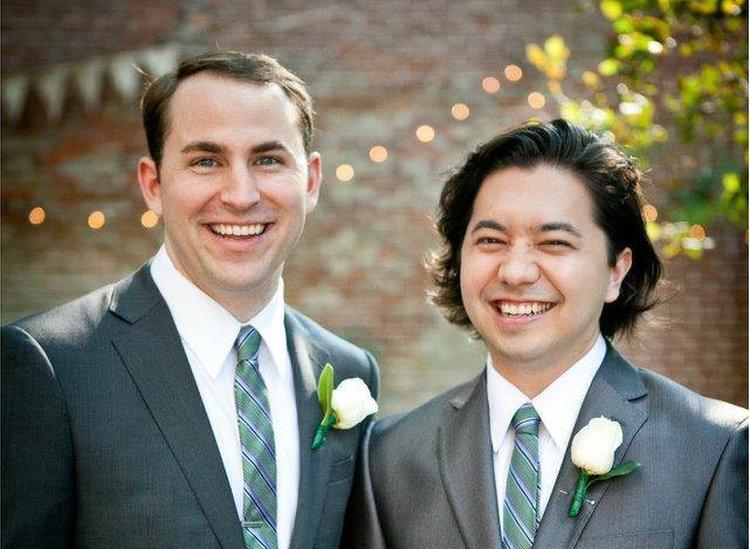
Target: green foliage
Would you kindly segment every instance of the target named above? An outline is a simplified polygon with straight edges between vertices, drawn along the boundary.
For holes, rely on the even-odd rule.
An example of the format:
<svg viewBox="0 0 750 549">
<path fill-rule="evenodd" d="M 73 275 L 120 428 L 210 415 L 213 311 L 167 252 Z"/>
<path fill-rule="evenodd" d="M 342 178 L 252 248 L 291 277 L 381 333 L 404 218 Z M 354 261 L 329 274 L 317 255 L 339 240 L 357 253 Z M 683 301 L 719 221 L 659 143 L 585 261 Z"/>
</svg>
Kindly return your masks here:
<svg viewBox="0 0 750 549">
<path fill-rule="evenodd" d="M 331 364 L 326 363 L 320 375 L 317 388 L 318 398 L 322 413 L 326 416 L 330 413 L 334 381 L 334 370 Z"/>
<path fill-rule="evenodd" d="M 612 34 L 606 57 L 581 76 L 585 91 L 573 97 L 562 90 L 570 54 L 562 36 L 551 36 L 542 47 L 530 43 L 526 50 L 528 60 L 547 77 L 550 91 L 556 101 L 560 115 L 610 137 L 651 164 L 664 163 L 672 175 L 664 187 L 669 191 L 661 205 L 663 221 L 649 220 L 650 232 L 668 256 L 682 254 L 696 258 L 713 245 L 701 226 L 723 219 L 744 227 L 747 223 L 747 151 L 748 141 L 747 90 L 747 16 L 745 0 L 600 0 L 599 5 L 602 15 L 610 21 Z M 676 154 L 687 161 L 682 168 L 674 162 Z"/>
</svg>

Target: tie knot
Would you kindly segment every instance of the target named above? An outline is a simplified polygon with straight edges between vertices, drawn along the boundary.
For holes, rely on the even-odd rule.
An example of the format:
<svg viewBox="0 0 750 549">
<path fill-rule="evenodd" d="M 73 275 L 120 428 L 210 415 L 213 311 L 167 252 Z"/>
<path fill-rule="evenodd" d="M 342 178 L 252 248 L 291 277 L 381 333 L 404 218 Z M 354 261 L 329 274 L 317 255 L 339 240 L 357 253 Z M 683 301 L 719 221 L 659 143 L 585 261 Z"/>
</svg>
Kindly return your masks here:
<svg viewBox="0 0 750 549">
<path fill-rule="evenodd" d="M 235 342 L 235 348 L 237 352 L 238 363 L 244 360 L 253 360 L 257 355 L 261 340 L 261 336 L 251 325 L 241 327 L 238 337 Z"/>
<path fill-rule="evenodd" d="M 538 433 L 540 418 L 538 414 L 531 403 L 526 403 L 518 409 L 512 419 L 512 424 L 517 434 L 523 433 L 537 435 Z"/>
</svg>

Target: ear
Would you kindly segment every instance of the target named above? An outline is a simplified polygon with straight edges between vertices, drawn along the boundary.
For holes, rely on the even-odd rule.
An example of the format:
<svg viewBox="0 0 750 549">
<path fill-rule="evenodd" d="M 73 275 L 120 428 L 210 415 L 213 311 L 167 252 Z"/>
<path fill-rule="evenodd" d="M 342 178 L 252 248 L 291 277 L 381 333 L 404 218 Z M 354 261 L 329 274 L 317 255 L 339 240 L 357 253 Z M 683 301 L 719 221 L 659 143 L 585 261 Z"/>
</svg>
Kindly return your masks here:
<svg viewBox="0 0 750 549">
<path fill-rule="evenodd" d="M 309 213 L 315 209 L 319 198 L 320 189 L 322 181 L 322 167 L 320 154 L 317 152 L 312 152 L 308 158 L 308 164 L 307 187 L 306 192 L 307 196 L 306 207 L 306 212 Z"/>
<path fill-rule="evenodd" d="M 138 167 L 138 179 L 140 188 L 147 207 L 160 216 L 162 215 L 161 187 L 159 178 L 158 169 L 154 161 L 148 157 L 143 157 L 139 160 Z"/>
<path fill-rule="evenodd" d="M 632 252 L 629 248 L 625 248 L 620 253 L 616 260 L 615 265 L 610 268 L 610 278 L 606 293 L 605 302 L 610 304 L 619 298 L 621 285 L 625 277 L 629 271 L 632 265 Z"/>
</svg>

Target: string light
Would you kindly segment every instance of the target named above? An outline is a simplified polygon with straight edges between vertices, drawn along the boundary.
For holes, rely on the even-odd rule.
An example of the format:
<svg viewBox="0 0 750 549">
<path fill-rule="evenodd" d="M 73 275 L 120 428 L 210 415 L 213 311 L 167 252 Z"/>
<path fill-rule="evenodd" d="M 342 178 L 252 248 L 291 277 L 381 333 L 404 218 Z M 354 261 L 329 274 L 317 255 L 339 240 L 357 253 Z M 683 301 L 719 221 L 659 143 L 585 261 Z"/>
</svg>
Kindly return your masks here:
<svg viewBox="0 0 750 549">
<path fill-rule="evenodd" d="M 690 228 L 688 233 L 690 237 L 700 240 L 706 239 L 706 232 L 704 228 L 700 225 L 694 225 Z"/>
<path fill-rule="evenodd" d="M 371 160 L 376 163 L 382 163 L 387 159 L 388 153 L 387 149 L 384 147 L 379 145 L 375 145 L 370 149 L 369 154 Z"/>
<path fill-rule="evenodd" d="M 156 213 L 149 209 L 141 215 L 141 224 L 146 228 L 154 228 L 157 224 L 159 219 Z"/>
<path fill-rule="evenodd" d="M 540 109 L 544 107 L 546 103 L 546 99 L 541 93 L 537 92 L 533 92 L 528 95 L 527 100 L 529 106 L 535 109 Z"/>
<path fill-rule="evenodd" d="M 45 211 L 42 207 L 38 206 L 32 209 L 29 213 L 28 217 L 28 221 L 33 225 L 39 225 L 45 222 L 46 215 Z"/>
<path fill-rule="evenodd" d="M 431 126 L 427 125 L 421 125 L 416 131 L 416 135 L 418 140 L 422 142 L 427 143 L 433 140 L 435 136 L 435 130 Z"/>
<path fill-rule="evenodd" d="M 105 223 L 105 218 L 104 214 L 100 211 L 94 211 L 89 215 L 87 220 L 89 227 L 96 230 L 100 229 Z"/>
<path fill-rule="evenodd" d="M 467 119 L 470 113 L 470 110 L 468 106 L 462 103 L 457 103 L 452 106 L 451 110 L 451 114 L 454 119 L 461 121 Z"/>
<path fill-rule="evenodd" d="M 505 67 L 504 72 L 506 79 L 512 82 L 516 82 L 522 79 L 523 75 L 523 71 L 519 66 L 515 65 L 509 65 Z"/>
<path fill-rule="evenodd" d="M 485 92 L 490 93 L 488 94 L 493 94 L 499 91 L 501 86 L 499 81 L 496 77 L 486 76 L 482 81 L 482 86 Z"/>
<path fill-rule="evenodd" d="M 648 204 L 643 207 L 642 211 L 644 219 L 648 222 L 655 222 L 658 218 L 658 210 L 652 205 Z"/>
<path fill-rule="evenodd" d="M 336 176 L 340 181 L 345 182 L 349 181 L 353 178 L 354 174 L 354 170 L 352 166 L 348 164 L 342 164 L 337 167 L 336 172 Z"/>
</svg>

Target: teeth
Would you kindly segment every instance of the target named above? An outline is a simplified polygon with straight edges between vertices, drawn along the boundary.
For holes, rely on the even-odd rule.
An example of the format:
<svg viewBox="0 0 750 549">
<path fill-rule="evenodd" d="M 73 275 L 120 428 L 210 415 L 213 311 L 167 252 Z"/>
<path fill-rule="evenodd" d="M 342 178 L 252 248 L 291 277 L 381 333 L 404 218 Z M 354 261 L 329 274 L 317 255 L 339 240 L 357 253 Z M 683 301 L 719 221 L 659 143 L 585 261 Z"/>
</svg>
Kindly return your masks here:
<svg viewBox="0 0 750 549">
<path fill-rule="evenodd" d="M 212 231 L 218 234 L 224 235 L 241 236 L 258 235 L 262 233 L 267 225 L 263 224 L 241 225 L 212 224 L 210 227 Z"/>
<path fill-rule="evenodd" d="M 533 302 L 520 304 L 513 304 L 504 302 L 500 302 L 499 308 L 502 314 L 512 316 L 529 316 L 541 313 L 549 309 L 554 305 L 551 303 Z"/>
</svg>

